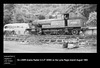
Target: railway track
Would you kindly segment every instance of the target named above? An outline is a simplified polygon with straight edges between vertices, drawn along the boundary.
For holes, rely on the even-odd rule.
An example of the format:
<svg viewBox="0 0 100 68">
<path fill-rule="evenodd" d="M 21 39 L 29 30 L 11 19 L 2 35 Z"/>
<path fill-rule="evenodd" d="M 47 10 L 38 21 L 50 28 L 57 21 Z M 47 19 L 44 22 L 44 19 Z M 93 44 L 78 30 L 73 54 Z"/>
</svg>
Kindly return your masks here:
<svg viewBox="0 0 100 68">
<path fill-rule="evenodd" d="M 85 37 L 77 35 L 76 36 L 70 35 L 51 35 L 53 36 L 49 35 L 30 35 L 32 36 L 27 35 L 25 36 L 4 36 L 4 40 L 6 41 L 10 41 L 23 42 L 27 42 L 29 44 L 34 44 L 47 43 L 61 44 L 62 44 L 64 40 L 72 38 L 76 38 L 77 37 L 81 39 L 88 39 L 93 37 L 94 36 L 90 37 Z"/>
</svg>

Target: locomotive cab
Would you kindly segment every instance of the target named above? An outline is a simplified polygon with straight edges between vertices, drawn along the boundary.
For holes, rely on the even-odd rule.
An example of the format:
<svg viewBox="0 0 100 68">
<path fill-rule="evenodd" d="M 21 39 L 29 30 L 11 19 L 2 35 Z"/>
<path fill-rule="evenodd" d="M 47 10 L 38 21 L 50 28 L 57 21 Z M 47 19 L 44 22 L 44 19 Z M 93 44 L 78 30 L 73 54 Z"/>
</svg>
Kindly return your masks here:
<svg viewBox="0 0 100 68">
<path fill-rule="evenodd" d="M 66 27 L 68 22 L 67 21 L 69 18 L 69 14 L 64 14 L 64 17 L 65 25 Z"/>
</svg>

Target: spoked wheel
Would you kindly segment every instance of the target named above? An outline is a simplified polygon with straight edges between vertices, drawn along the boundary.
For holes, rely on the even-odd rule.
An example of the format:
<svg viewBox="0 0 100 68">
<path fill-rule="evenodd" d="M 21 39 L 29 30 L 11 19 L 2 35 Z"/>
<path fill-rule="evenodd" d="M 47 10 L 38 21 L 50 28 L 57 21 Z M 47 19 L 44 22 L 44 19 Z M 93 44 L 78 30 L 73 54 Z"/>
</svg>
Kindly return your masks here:
<svg viewBox="0 0 100 68">
<path fill-rule="evenodd" d="M 76 29 L 75 29 L 71 31 L 72 33 L 72 35 L 78 35 L 79 31 Z"/>
<path fill-rule="evenodd" d="M 51 35 L 51 32 L 49 31 L 44 32 L 45 35 Z"/>
<path fill-rule="evenodd" d="M 64 35 L 66 33 L 64 31 L 60 31 L 59 30 L 58 35 Z"/>
</svg>

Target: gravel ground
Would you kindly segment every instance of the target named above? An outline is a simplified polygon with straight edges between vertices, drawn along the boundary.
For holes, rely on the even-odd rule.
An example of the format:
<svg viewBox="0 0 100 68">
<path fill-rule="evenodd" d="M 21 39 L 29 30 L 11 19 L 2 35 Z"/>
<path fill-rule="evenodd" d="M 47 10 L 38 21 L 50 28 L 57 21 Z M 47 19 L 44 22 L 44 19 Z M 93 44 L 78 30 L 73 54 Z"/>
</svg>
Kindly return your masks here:
<svg viewBox="0 0 100 68">
<path fill-rule="evenodd" d="M 4 53 L 97 53 L 97 47 L 95 46 L 81 47 L 82 48 L 70 49 L 62 48 L 62 44 L 40 44 L 42 45 L 38 44 L 29 44 L 31 45 L 20 42 L 8 41 L 4 41 L 3 50 Z"/>
</svg>

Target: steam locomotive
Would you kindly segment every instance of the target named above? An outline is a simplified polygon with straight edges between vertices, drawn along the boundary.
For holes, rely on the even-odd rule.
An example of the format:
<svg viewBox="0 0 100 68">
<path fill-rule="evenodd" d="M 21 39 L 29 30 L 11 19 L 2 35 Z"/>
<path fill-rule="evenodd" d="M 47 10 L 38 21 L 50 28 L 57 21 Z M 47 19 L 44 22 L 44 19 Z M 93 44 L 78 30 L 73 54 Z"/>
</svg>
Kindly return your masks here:
<svg viewBox="0 0 100 68">
<path fill-rule="evenodd" d="M 79 35 L 81 31 L 82 32 L 83 32 L 88 28 L 84 26 L 86 21 L 86 19 L 85 18 L 77 17 L 70 18 L 69 15 L 70 14 L 64 14 L 63 18 L 57 19 L 51 19 L 41 20 L 37 20 L 32 23 L 32 25 L 34 25 L 32 29 L 34 29 L 32 30 L 36 32 L 36 34 L 43 35 Z"/>
</svg>

